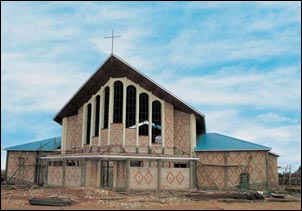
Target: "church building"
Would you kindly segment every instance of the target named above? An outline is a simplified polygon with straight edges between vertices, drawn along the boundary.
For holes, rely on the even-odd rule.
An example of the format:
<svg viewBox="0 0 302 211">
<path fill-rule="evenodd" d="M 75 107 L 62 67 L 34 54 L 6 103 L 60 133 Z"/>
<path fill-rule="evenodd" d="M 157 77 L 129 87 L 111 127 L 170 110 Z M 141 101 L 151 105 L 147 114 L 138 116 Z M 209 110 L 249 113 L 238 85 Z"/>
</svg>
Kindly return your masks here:
<svg viewBox="0 0 302 211">
<path fill-rule="evenodd" d="M 237 189 L 270 189 L 278 185 L 277 155 L 271 152 L 271 148 L 216 133 L 207 133 L 205 115 L 192 107 L 165 89 L 114 54 L 110 54 L 106 60 L 88 80 L 79 89 L 55 116 L 53 120 L 62 126 L 61 146 L 60 153 L 50 154 L 40 158 L 44 164 L 43 178 L 44 184 L 53 186 L 76 187 L 103 187 L 115 190 L 128 190 L 132 189 L 157 190 L 216 189 L 220 190 Z"/>
</svg>

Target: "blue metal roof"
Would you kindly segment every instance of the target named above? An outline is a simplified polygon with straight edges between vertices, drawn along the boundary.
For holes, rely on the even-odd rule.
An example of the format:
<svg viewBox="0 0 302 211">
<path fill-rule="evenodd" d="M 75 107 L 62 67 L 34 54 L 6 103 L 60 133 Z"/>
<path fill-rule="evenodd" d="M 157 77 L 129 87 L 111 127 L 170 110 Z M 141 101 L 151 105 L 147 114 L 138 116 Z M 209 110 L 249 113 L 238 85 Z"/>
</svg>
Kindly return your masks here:
<svg viewBox="0 0 302 211">
<path fill-rule="evenodd" d="M 5 148 L 3 149 L 8 151 L 10 150 L 15 151 L 35 151 L 39 150 L 46 151 L 52 151 L 58 149 L 60 146 L 61 148 L 61 137 L 53 137 L 55 138 L 51 138 L 34 142 L 14 146 Z"/>
<path fill-rule="evenodd" d="M 255 150 L 267 150 L 267 151 L 271 150 L 271 148 L 253 143 L 239 139 L 231 137 L 216 133 L 207 133 L 196 137 L 198 138 L 197 139 L 197 144 L 195 150 L 196 151 L 234 151 Z"/>
</svg>

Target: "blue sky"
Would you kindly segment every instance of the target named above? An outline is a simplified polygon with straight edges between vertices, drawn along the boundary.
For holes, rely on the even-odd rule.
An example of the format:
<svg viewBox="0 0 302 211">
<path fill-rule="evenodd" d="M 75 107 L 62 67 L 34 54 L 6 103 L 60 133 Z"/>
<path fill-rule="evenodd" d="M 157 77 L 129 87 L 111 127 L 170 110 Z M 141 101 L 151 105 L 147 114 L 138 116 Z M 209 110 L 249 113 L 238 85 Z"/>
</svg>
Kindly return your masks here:
<svg viewBox="0 0 302 211">
<path fill-rule="evenodd" d="M 301 163 L 301 13 L 301 3 L 297 2 L 1 2 L 1 148 L 61 135 L 61 126 L 51 119 L 107 57 L 111 49 L 111 41 L 103 37 L 111 35 L 111 30 L 115 28 L 115 34 L 123 36 L 115 41 L 114 53 L 206 115 L 207 131 L 221 133 L 274 148 L 273 152 L 280 154 L 279 165 L 291 164 L 295 170 Z M 1 168 L 5 167 L 5 152 L 1 150 Z"/>
</svg>

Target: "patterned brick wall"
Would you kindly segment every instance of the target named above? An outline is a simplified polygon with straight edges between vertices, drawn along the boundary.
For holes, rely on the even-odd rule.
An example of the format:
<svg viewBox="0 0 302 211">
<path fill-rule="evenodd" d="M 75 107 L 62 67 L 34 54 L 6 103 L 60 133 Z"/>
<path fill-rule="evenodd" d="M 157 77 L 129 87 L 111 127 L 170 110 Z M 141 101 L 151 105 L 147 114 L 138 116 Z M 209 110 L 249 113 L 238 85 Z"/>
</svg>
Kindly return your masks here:
<svg viewBox="0 0 302 211">
<path fill-rule="evenodd" d="M 60 166 L 49 166 L 48 169 L 47 184 L 49 185 L 58 186 L 62 186 L 62 167 Z"/>
<path fill-rule="evenodd" d="M 165 102 L 165 118 L 164 116 L 165 125 L 164 123 L 165 129 L 165 147 L 174 147 L 174 110 L 173 105 L 169 104 L 170 103 Z"/>
<path fill-rule="evenodd" d="M 18 180 L 30 183 L 34 183 L 35 174 L 36 154 L 36 152 L 28 152 L 22 151 L 24 152 L 9 151 L 8 154 L 8 160 L 7 173 L 8 179 L 15 173 L 17 169 L 21 166 L 21 167 L 13 177 L 16 180 L 11 180 L 13 181 Z"/>
<path fill-rule="evenodd" d="M 130 167 L 130 177 L 129 188 L 132 189 L 142 189 L 144 190 L 157 189 L 157 183 L 158 179 L 157 174 L 157 168 L 139 167 Z"/>
<path fill-rule="evenodd" d="M 117 188 L 120 189 L 126 188 L 126 165 L 125 161 L 117 161 Z"/>
<path fill-rule="evenodd" d="M 269 178 L 270 186 L 273 187 L 277 187 L 278 185 L 278 166 L 277 159 L 278 157 L 274 155 L 271 154 L 270 153 L 268 157 L 269 161 Z"/>
<path fill-rule="evenodd" d="M 110 134 L 111 132 L 110 137 L 110 145 L 122 145 L 123 133 L 123 124 L 121 123 L 112 123 L 111 125 Z"/>
<path fill-rule="evenodd" d="M 81 185 L 81 168 L 77 166 L 66 166 L 65 179 L 65 186 L 68 187 L 80 187 Z"/>
<path fill-rule="evenodd" d="M 98 146 L 98 137 L 92 137 L 92 144 L 91 142 L 92 146 Z"/>
<path fill-rule="evenodd" d="M 178 189 L 190 189 L 190 169 L 188 168 L 162 168 L 161 171 L 161 189 L 175 190 Z"/>
<path fill-rule="evenodd" d="M 175 141 L 174 143 L 175 147 L 176 147 L 188 153 L 190 153 L 191 149 L 190 142 L 190 114 L 186 113 L 176 110 L 174 110 L 174 137 Z"/>
<path fill-rule="evenodd" d="M 147 147 L 149 144 L 149 136 L 139 136 L 139 146 L 142 146 Z"/>
<path fill-rule="evenodd" d="M 101 129 L 101 144 L 99 145 L 103 146 L 107 146 L 108 144 L 108 129 Z"/>
<path fill-rule="evenodd" d="M 98 162 L 96 161 L 87 161 L 86 176 L 86 185 L 90 187 L 96 187 L 97 181 L 97 166 Z"/>
<path fill-rule="evenodd" d="M 66 138 L 66 142 L 65 149 L 68 150 L 73 148 L 77 148 L 81 146 L 81 137 L 79 137 L 79 130 L 78 119 L 78 115 L 75 115 L 67 117 L 67 125 Z"/>
<path fill-rule="evenodd" d="M 265 188 L 266 176 L 266 167 L 265 152 L 261 151 L 247 151 L 243 152 L 226 152 L 227 170 L 227 188 L 237 188 L 240 182 L 240 174 L 246 172 L 250 174 L 250 185 L 251 189 L 261 189 Z M 197 164 L 197 175 L 199 187 L 203 189 L 224 189 L 225 187 L 224 175 L 225 169 L 224 164 L 224 152 L 197 152 L 196 155 L 201 160 Z M 277 172 L 277 164 L 272 167 L 272 171 L 274 168 Z"/>
<path fill-rule="evenodd" d="M 125 132 L 125 145 L 132 146 L 136 146 L 136 129 L 129 129 L 127 128 Z"/>
</svg>

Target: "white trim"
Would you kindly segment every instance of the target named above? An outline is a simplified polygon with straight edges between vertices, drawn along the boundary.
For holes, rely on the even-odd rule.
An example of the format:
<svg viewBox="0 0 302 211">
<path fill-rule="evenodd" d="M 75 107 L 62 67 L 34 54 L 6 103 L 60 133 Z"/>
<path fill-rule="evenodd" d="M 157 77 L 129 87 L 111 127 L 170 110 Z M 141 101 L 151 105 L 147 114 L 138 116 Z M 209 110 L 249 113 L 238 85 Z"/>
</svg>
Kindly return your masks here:
<svg viewBox="0 0 302 211">
<path fill-rule="evenodd" d="M 174 157 L 157 157 L 133 156 L 128 156 L 110 155 L 82 155 L 74 156 L 70 155 L 72 156 L 62 156 L 44 157 L 39 158 L 42 159 L 56 159 L 63 158 L 61 159 L 65 158 L 63 159 L 70 158 L 114 158 L 119 159 L 117 158 L 126 159 L 142 159 L 159 160 L 199 160 L 199 158 L 192 158 Z"/>
<path fill-rule="evenodd" d="M 269 149 L 233 149 L 219 150 L 214 150 L 216 149 L 210 150 L 198 150 L 194 149 L 195 152 L 213 152 L 220 151 L 218 152 L 223 151 L 269 151 Z"/>
</svg>

